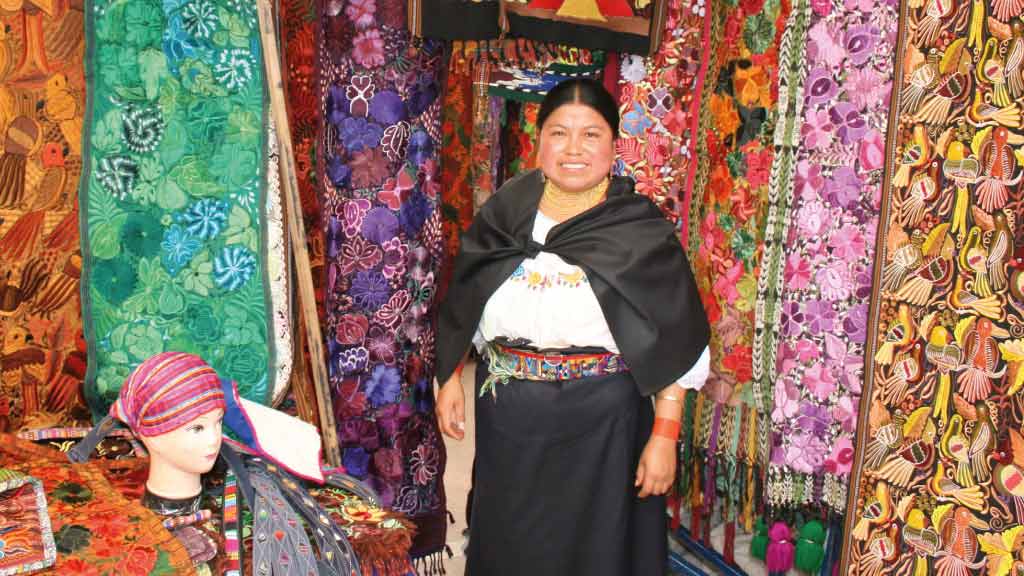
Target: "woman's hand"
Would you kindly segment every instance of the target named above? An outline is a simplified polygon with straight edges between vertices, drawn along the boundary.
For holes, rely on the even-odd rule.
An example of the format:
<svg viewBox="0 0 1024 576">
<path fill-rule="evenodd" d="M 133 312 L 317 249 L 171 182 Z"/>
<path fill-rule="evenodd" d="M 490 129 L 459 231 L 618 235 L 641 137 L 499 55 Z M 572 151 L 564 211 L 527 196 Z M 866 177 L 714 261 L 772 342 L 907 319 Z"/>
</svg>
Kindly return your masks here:
<svg viewBox="0 0 1024 576">
<path fill-rule="evenodd" d="M 677 461 L 676 444 L 673 440 L 656 435 L 652 435 L 645 446 L 638 465 L 635 486 L 641 488 L 637 497 L 642 498 L 652 495 L 661 495 L 667 493 L 674 483 Z"/>
<path fill-rule="evenodd" d="M 437 397 L 435 408 L 435 412 L 442 433 L 449 437 L 460 441 L 464 438 L 465 424 L 464 412 L 465 402 L 464 393 L 461 382 L 461 370 L 456 370 L 444 385 L 440 387 Z"/>
</svg>

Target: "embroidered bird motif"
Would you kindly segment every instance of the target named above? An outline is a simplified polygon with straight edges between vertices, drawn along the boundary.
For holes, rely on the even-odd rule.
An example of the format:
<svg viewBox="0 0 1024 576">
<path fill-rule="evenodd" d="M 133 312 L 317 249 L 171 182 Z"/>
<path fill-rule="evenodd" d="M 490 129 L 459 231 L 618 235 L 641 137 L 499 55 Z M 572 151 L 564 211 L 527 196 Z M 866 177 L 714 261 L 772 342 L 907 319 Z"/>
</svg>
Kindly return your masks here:
<svg viewBox="0 0 1024 576">
<path fill-rule="evenodd" d="M 896 317 L 883 338 L 883 342 L 875 356 L 875 362 L 886 366 L 892 363 L 894 355 L 894 350 L 906 347 L 916 338 L 916 331 L 909 306 L 900 303 Z"/>
<path fill-rule="evenodd" d="M 1004 330 L 996 328 L 989 318 L 972 319 L 968 317 L 957 324 L 957 332 L 963 335 L 958 339 L 964 352 L 965 363 L 957 370 L 962 372 L 958 377 L 958 390 L 967 402 L 973 403 L 988 396 L 991 390 L 991 378 L 999 378 L 1006 372 L 1005 366 L 1000 371 L 995 370 L 999 360 L 998 346 L 993 335 L 997 333 L 1001 335 L 1006 334 Z"/>
<path fill-rule="evenodd" d="M 903 402 L 911 386 L 920 382 L 923 375 L 922 365 L 923 351 L 923 345 L 919 342 L 915 342 L 908 351 L 900 352 L 893 363 L 890 376 L 881 382 L 883 392 L 882 397 L 884 402 L 891 406 L 897 406 Z"/>
<path fill-rule="evenodd" d="M 895 204 L 899 212 L 898 222 L 903 226 L 916 227 L 924 217 L 932 202 L 936 199 L 941 188 L 942 175 L 940 162 L 936 159 L 929 162 L 925 170 L 914 173 L 906 190 L 895 195 Z"/>
<path fill-rule="evenodd" d="M 1000 126 L 990 130 L 992 134 L 987 134 L 988 129 L 979 134 L 983 134 L 978 155 L 981 161 L 983 174 L 976 189 L 976 194 L 978 205 L 987 212 L 993 212 L 1002 208 L 1008 200 L 1008 192 L 1007 187 L 1017 184 L 1021 179 L 1021 174 L 1017 173 L 1018 166 L 1012 147 L 1008 144 L 1009 132 L 1005 127 Z"/>
<path fill-rule="evenodd" d="M 975 529 L 985 530 L 989 529 L 988 524 L 975 516 L 971 511 L 964 507 L 957 507 L 951 512 L 945 512 L 939 523 L 944 555 L 935 563 L 938 576 L 958 576 L 966 573 L 967 569 L 974 570 L 980 569 L 985 564 L 984 560 L 975 562 L 979 546 Z"/>
<path fill-rule="evenodd" d="M 901 188 L 905 187 L 909 184 L 912 171 L 927 165 L 932 155 L 932 149 L 931 142 L 927 134 L 926 127 L 922 124 L 916 124 L 913 129 L 911 139 L 905 146 L 897 161 L 898 167 L 892 182 L 894 186 Z"/>
<path fill-rule="evenodd" d="M 934 395 L 932 416 L 938 418 L 941 424 L 945 424 L 948 418 L 949 404 L 951 392 L 951 372 L 955 371 L 962 363 L 962 351 L 955 343 L 951 343 L 950 335 L 947 329 L 941 325 L 933 328 L 925 348 L 925 355 L 928 362 L 938 370 L 938 385 Z"/>
<path fill-rule="evenodd" d="M 933 290 L 937 287 L 943 287 L 949 283 L 953 275 L 953 258 L 955 251 L 955 245 L 952 239 L 948 234 L 950 223 L 936 225 L 929 234 L 922 245 L 923 262 L 921 266 L 911 274 L 893 295 L 894 299 L 916 306 L 924 306 L 930 300 Z"/>
</svg>

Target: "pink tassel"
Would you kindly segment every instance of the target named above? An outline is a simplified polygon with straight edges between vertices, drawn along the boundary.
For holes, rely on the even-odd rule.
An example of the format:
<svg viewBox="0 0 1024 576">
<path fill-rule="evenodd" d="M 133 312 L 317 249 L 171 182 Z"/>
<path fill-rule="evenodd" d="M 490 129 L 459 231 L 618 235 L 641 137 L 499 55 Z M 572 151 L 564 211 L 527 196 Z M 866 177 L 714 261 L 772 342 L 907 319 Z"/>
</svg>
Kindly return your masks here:
<svg viewBox="0 0 1024 576">
<path fill-rule="evenodd" d="M 794 546 L 792 539 L 790 528 L 783 522 L 775 522 L 769 530 L 769 543 L 767 549 L 766 561 L 767 567 L 769 573 L 784 573 L 790 569 L 793 565 L 794 555 Z"/>
</svg>

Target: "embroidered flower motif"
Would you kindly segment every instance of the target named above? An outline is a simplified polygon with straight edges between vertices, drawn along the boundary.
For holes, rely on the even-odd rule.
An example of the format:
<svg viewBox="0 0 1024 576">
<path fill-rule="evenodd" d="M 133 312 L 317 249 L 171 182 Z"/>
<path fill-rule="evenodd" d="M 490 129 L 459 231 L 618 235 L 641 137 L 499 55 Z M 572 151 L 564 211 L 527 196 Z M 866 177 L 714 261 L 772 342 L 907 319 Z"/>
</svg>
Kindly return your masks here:
<svg viewBox="0 0 1024 576">
<path fill-rule="evenodd" d="M 242 89 L 252 80 L 254 64 L 252 55 L 248 49 L 233 48 L 220 52 L 217 63 L 213 66 L 213 70 L 218 80 L 230 91 L 237 91 Z"/>
<path fill-rule="evenodd" d="M 346 14 L 359 30 L 370 26 L 374 24 L 374 17 L 376 10 L 375 0 L 349 0 L 345 10 Z"/>
<path fill-rule="evenodd" d="M 207 0 L 193 0 L 185 5 L 181 10 L 182 18 L 182 22 L 187 32 L 197 38 L 207 39 L 211 37 L 218 27 L 219 19 L 215 5 Z"/>
<path fill-rule="evenodd" d="M 848 54 L 849 62 L 855 66 L 863 66 L 871 57 L 880 38 L 880 32 L 878 28 L 870 25 L 861 25 L 849 27 L 844 35 L 844 46 Z"/>
<path fill-rule="evenodd" d="M 237 245 L 231 245 L 225 247 L 220 254 L 214 261 L 213 267 L 214 279 L 217 285 L 223 289 L 230 291 L 238 290 L 254 275 L 257 263 L 255 256 L 245 247 Z"/>
<path fill-rule="evenodd" d="M 161 261 L 167 271 L 174 277 L 188 263 L 201 247 L 201 242 L 180 225 L 174 224 L 165 230 L 163 241 L 161 245 L 162 250 Z"/>
<path fill-rule="evenodd" d="M 417 485 L 423 486 L 427 486 L 437 475 L 439 467 L 439 455 L 437 450 L 426 444 L 420 444 L 413 450 L 410 464 L 413 480 Z"/>
<path fill-rule="evenodd" d="M 353 41 L 352 56 L 357 63 L 365 68 L 374 68 L 384 64 L 384 44 L 379 32 L 373 28 L 360 32 Z"/>
<path fill-rule="evenodd" d="M 340 127 L 340 135 L 345 146 L 348 151 L 353 153 L 370 148 L 374 148 L 378 146 L 383 135 L 383 129 L 378 125 L 360 117 L 348 117 L 343 120 Z"/>
<path fill-rule="evenodd" d="M 802 382 L 803 386 L 821 401 L 826 400 L 832 393 L 835 389 L 835 381 L 830 371 L 821 363 L 816 363 L 804 371 Z M 827 412 L 825 408 L 819 408 L 812 405 L 805 405 L 804 410 L 814 409 L 817 418 L 821 421 L 826 423 L 830 422 L 831 418 L 827 416 Z M 819 431 L 815 432 L 817 434 L 823 434 L 827 430 L 827 425 L 823 425 Z M 807 431 L 808 428 L 805 422 L 799 426 Z M 819 410 L 823 414 L 818 414 Z"/>
<path fill-rule="evenodd" d="M 824 465 L 825 470 L 833 474 L 844 476 L 849 474 L 852 468 L 854 453 L 853 443 L 849 436 L 844 435 L 837 439 L 833 446 L 830 456 L 825 460 Z"/>
<path fill-rule="evenodd" d="M 378 408 L 396 401 L 401 390 L 401 378 L 397 368 L 378 363 L 373 369 L 371 374 L 364 381 L 365 394 L 372 406 Z"/>
<path fill-rule="evenodd" d="M 646 61 L 642 56 L 630 54 L 623 57 L 621 64 L 621 77 L 628 82 L 633 84 L 637 84 L 643 81 L 647 74 Z"/>
<path fill-rule="evenodd" d="M 159 220 L 147 213 L 132 212 L 127 218 L 121 230 L 120 239 L 124 248 L 131 253 L 139 257 L 148 258 L 157 255 L 160 251 L 162 239 L 160 232 L 162 226 Z"/>
<path fill-rule="evenodd" d="M 133 293 L 137 284 L 137 275 L 133 266 L 122 258 L 115 258 L 108 260 L 99 259 L 92 269 L 92 281 L 96 288 L 96 292 L 112 305 L 119 305 Z"/>
<path fill-rule="evenodd" d="M 370 461 L 370 456 L 364 448 L 358 446 L 354 447 L 349 447 L 344 449 L 342 457 L 342 463 L 347 473 L 359 479 L 365 479 L 367 475 Z"/>
<path fill-rule="evenodd" d="M 227 221 L 227 203 L 222 201 L 209 198 L 204 198 L 191 205 L 187 211 L 180 215 L 179 221 L 185 225 L 189 234 L 200 239 L 206 240 L 216 237 L 220 232 Z"/>
<path fill-rule="evenodd" d="M 376 244 L 381 244 L 397 236 L 399 223 L 393 212 L 383 207 L 377 207 L 368 211 L 364 217 L 361 229 L 362 235 L 367 239 Z"/>
<path fill-rule="evenodd" d="M 375 310 L 385 303 L 390 295 L 390 289 L 386 278 L 380 272 L 373 270 L 366 270 L 355 273 L 350 289 L 351 296 L 356 305 L 365 310 L 371 311 Z"/>
<path fill-rule="evenodd" d="M 819 300 L 809 300 L 804 303 L 804 309 L 808 331 L 812 334 L 815 335 L 832 329 L 836 315 L 835 311 L 832 307 L 830 302 Z"/>
</svg>

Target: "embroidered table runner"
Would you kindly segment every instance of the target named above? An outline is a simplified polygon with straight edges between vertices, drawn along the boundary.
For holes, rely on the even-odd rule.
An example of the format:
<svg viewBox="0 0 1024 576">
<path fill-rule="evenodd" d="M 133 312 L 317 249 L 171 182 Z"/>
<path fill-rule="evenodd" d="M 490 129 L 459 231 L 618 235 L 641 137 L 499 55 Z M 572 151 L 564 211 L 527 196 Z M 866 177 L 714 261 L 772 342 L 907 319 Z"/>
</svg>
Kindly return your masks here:
<svg viewBox="0 0 1024 576">
<path fill-rule="evenodd" d="M 223 375 L 237 381 L 244 397 L 266 403 L 275 380 L 264 241 L 265 128 L 262 71 L 254 5 L 237 0 L 198 0 L 163 2 L 131 0 L 118 3 L 98 2 L 87 4 L 89 42 L 87 64 L 91 95 L 86 144 L 88 159 L 81 195 L 83 243 L 84 317 L 90 360 L 85 394 L 95 415 L 104 412 L 132 367 L 147 357 L 168 349 L 198 353 Z"/>
</svg>

